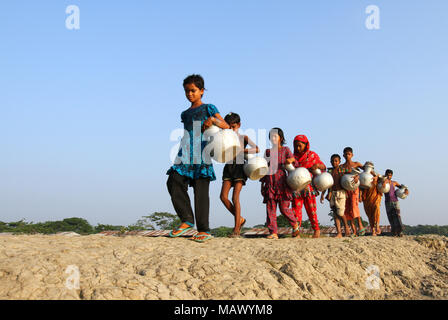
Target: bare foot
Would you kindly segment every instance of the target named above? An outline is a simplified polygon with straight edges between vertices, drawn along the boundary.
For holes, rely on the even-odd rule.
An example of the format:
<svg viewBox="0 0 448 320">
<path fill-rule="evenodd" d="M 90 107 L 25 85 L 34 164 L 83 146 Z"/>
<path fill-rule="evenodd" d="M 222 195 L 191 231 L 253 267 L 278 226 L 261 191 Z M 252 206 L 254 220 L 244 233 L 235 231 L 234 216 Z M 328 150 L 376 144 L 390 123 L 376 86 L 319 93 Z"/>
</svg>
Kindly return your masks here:
<svg viewBox="0 0 448 320">
<path fill-rule="evenodd" d="M 313 238 L 319 238 L 320 236 L 320 230 L 315 230 L 313 236 Z"/>
<path fill-rule="evenodd" d="M 336 238 L 342 238 L 342 234 L 340 233 L 339 232 L 336 236 Z"/>
<path fill-rule="evenodd" d="M 241 231 L 246 222 L 246 219 L 242 217 L 240 219 L 240 225 L 237 231 L 235 227 L 234 232 L 235 233 L 241 234 L 240 233 Z"/>
<path fill-rule="evenodd" d="M 242 238 L 240 234 L 238 233 L 233 233 L 228 236 L 230 238 Z"/>
</svg>

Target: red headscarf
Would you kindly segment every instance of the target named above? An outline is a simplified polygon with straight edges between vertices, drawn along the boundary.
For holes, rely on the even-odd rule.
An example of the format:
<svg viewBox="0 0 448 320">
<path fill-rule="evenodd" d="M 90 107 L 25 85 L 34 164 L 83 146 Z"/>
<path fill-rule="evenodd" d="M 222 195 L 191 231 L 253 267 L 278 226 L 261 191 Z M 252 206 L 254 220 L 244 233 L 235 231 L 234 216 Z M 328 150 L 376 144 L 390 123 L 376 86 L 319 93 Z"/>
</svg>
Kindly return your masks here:
<svg viewBox="0 0 448 320">
<path fill-rule="evenodd" d="M 294 148 L 294 156 L 296 160 L 295 166 L 298 167 L 303 167 L 307 168 L 307 169 L 311 167 L 315 164 L 324 164 L 320 159 L 320 158 L 316 152 L 310 151 L 310 144 L 308 138 L 304 135 L 299 135 L 295 137 L 294 142 L 297 141 L 302 142 L 306 145 L 304 151 L 300 153 L 296 151 L 296 148 Z"/>
</svg>

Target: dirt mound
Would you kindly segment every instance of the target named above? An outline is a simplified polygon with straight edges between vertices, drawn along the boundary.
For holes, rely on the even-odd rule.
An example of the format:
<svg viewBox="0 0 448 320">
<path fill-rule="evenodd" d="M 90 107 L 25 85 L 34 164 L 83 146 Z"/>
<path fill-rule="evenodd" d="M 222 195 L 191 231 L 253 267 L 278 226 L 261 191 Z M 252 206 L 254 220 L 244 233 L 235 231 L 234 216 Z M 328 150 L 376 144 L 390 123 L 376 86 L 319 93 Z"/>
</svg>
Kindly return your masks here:
<svg viewBox="0 0 448 320">
<path fill-rule="evenodd" d="M 439 236 L 409 236 L 401 238 L 383 237 L 365 237 L 345 239 L 324 238 L 316 239 L 238 239 L 216 238 L 203 244 L 193 242 L 187 239 L 153 238 L 134 236 L 121 237 L 89 236 L 68 237 L 59 235 L 45 236 L 41 235 L 25 236 L 6 235 L 0 238 L 0 299 L 251 299 L 448 299 L 448 238 Z"/>
</svg>

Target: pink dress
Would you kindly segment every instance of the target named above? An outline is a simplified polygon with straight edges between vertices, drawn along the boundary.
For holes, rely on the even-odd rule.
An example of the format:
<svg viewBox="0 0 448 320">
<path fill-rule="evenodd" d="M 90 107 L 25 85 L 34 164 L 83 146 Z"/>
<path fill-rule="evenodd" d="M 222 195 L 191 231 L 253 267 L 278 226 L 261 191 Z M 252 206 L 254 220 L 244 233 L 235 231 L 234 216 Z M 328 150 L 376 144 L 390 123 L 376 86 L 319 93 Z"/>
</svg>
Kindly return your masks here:
<svg viewBox="0 0 448 320">
<path fill-rule="evenodd" d="M 261 193 L 264 198 L 263 203 L 267 203 L 269 199 L 270 200 L 274 200 L 278 202 L 283 201 L 291 201 L 293 197 L 291 189 L 287 186 L 287 175 L 285 167 L 286 160 L 290 158 L 294 158 L 294 155 L 288 147 L 281 147 L 278 151 L 277 156 L 273 155 L 270 159 L 272 149 L 266 149 L 265 157 L 268 161 L 270 165 L 268 174 L 260 180 L 262 183 Z M 276 167 L 275 163 L 279 164 Z"/>
</svg>

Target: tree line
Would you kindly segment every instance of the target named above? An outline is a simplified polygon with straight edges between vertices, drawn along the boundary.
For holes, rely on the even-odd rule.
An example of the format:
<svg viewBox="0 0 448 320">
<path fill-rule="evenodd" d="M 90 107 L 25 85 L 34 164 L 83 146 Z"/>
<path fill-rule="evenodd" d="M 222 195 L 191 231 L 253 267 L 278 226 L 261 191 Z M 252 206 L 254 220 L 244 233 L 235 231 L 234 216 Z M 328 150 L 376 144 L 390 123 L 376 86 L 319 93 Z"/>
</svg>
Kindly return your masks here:
<svg viewBox="0 0 448 320">
<path fill-rule="evenodd" d="M 155 212 L 150 215 L 144 216 L 135 223 L 127 226 L 118 225 L 100 224 L 93 226 L 85 219 L 76 217 L 64 219 L 60 221 L 51 221 L 35 223 L 31 222 L 27 222 L 23 219 L 15 222 L 4 222 L 0 221 L 0 233 L 29 234 L 54 234 L 60 232 L 75 232 L 82 235 L 96 234 L 105 231 L 122 231 L 120 232 L 139 230 L 170 230 L 181 224 L 177 215 L 165 212 Z M 428 225 L 421 225 L 413 226 L 405 225 L 404 234 L 410 235 L 433 234 L 448 236 L 448 226 Z M 232 233 L 233 228 L 224 226 L 212 229 L 211 232 L 215 237 L 225 237 Z M 278 218 L 278 227 L 289 227 L 289 223 L 281 214 Z M 310 227 L 310 222 L 306 220 L 302 223 L 302 227 L 306 229 Z M 266 225 L 257 225 L 253 228 L 264 228 Z M 243 232 L 251 228 L 243 228 Z"/>
</svg>

